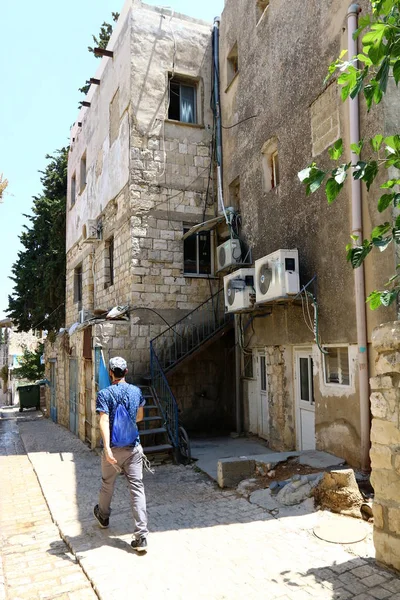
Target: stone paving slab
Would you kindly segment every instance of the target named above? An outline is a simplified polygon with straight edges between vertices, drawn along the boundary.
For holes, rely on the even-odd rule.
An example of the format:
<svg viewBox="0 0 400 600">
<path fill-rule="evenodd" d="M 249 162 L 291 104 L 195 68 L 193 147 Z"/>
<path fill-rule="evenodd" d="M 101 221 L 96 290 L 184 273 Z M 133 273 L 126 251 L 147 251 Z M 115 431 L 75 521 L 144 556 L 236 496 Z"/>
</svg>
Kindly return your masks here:
<svg viewBox="0 0 400 600">
<path fill-rule="evenodd" d="M 60 536 L 59 531 L 52 519 L 35 473 L 27 456 L 19 435 L 16 420 L 0 420 L 0 600 L 88 600 L 95 599 L 96 596 L 90 583 L 67 546 Z"/>
<path fill-rule="evenodd" d="M 20 423 L 22 437 L 52 513 L 64 536 L 102 600 L 130 600 L 135 597 L 158 600 L 225 600 L 247 599 L 252 600 L 343 600 L 400 599 L 400 579 L 392 573 L 375 565 L 371 557 L 372 544 L 351 547 L 351 552 L 340 545 L 326 543 L 311 534 L 316 514 L 292 514 L 279 519 L 231 491 L 221 490 L 196 468 L 170 465 L 157 467 L 154 475 L 146 474 L 145 483 L 148 501 L 150 534 L 148 555 L 138 555 L 130 549 L 132 527 L 128 490 L 123 477 L 118 478 L 109 530 L 99 529 L 91 514 L 100 484 L 100 459 L 66 430 L 46 420 Z"/>
</svg>

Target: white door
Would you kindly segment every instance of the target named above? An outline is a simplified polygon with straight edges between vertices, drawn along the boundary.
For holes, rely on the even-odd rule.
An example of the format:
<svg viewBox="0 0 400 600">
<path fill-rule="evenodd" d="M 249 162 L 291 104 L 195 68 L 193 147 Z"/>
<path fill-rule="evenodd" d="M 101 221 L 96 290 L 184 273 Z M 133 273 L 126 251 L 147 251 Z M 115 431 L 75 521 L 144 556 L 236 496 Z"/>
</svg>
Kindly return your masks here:
<svg viewBox="0 0 400 600">
<path fill-rule="evenodd" d="M 297 437 L 299 450 L 315 450 L 315 407 L 313 383 L 313 360 L 311 350 L 295 351 L 295 390 L 296 404 L 297 426 Z"/>
<path fill-rule="evenodd" d="M 268 439 L 269 437 L 269 418 L 268 401 L 267 384 L 266 361 L 265 351 L 259 351 L 257 354 L 257 402 L 258 424 L 258 436 Z"/>
</svg>

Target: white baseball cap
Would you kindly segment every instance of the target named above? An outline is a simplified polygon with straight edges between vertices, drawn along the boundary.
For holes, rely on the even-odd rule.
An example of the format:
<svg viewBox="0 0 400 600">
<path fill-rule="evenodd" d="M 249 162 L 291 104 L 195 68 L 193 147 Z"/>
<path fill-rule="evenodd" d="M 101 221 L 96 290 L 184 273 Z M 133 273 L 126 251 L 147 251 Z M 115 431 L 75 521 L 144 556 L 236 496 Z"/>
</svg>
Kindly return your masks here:
<svg viewBox="0 0 400 600">
<path fill-rule="evenodd" d="M 109 368 L 112 372 L 116 369 L 120 369 L 121 371 L 125 371 L 127 368 L 127 363 L 125 359 L 121 357 L 114 357 L 109 360 Z"/>
</svg>

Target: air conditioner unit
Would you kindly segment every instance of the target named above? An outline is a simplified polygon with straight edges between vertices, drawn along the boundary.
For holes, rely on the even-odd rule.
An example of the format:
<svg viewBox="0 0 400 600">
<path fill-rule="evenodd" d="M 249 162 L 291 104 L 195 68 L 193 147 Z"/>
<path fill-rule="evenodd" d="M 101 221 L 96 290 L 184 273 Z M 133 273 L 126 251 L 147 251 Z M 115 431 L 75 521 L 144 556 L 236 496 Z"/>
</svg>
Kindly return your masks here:
<svg viewBox="0 0 400 600">
<path fill-rule="evenodd" d="M 217 257 L 218 271 L 223 271 L 231 266 L 242 262 L 242 251 L 241 244 L 239 239 L 230 239 L 217 247 Z"/>
<path fill-rule="evenodd" d="M 84 236 L 83 242 L 87 243 L 101 240 L 101 236 L 99 230 L 97 220 L 93 219 L 95 220 L 88 220 L 85 225 L 83 229 L 84 233 L 83 238 Z"/>
<path fill-rule="evenodd" d="M 255 268 L 243 268 L 224 276 L 225 312 L 235 312 L 247 309 L 252 307 L 255 301 L 254 282 Z"/>
<path fill-rule="evenodd" d="M 256 304 L 260 304 L 281 298 L 285 298 L 299 293 L 300 289 L 299 271 L 298 250 L 296 249 L 289 250 L 285 249 L 280 249 L 273 253 L 255 261 L 255 276 Z"/>
</svg>

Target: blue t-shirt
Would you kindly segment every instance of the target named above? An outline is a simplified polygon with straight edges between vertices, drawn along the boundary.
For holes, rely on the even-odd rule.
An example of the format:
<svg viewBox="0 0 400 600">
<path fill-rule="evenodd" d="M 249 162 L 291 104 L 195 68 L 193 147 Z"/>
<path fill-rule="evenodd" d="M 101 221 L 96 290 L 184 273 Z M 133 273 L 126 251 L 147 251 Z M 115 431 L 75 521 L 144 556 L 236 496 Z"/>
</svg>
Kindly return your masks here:
<svg viewBox="0 0 400 600">
<path fill-rule="evenodd" d="M 136 423 L 137 413 L 139 408 L 144 406 L 146 402 L 140 389 L 136 386 L 123 382 L 121 383 L 112 385 L 100 391 L 97 396 L 96 405 L 96 412 L 103 412 L 109 415 L 110 431 L 110 436 L 112 431 L 116 409 L 118 405 L 118 402 L 122 402 L 127 410 L 133 422 Z M 137 446 L 140 442 L 139 435 L 135 443 L 132 445 Z"/>
</svg>

